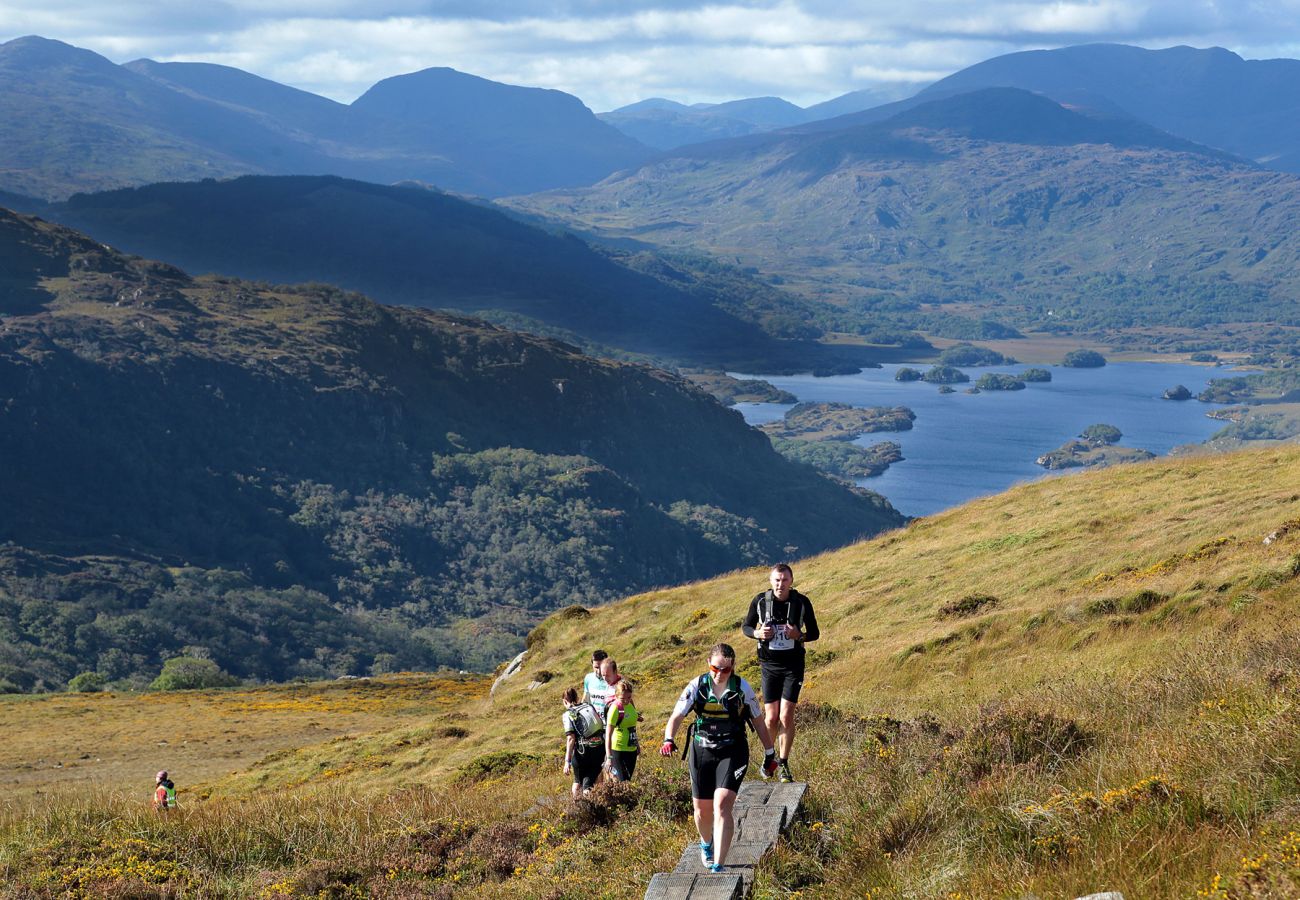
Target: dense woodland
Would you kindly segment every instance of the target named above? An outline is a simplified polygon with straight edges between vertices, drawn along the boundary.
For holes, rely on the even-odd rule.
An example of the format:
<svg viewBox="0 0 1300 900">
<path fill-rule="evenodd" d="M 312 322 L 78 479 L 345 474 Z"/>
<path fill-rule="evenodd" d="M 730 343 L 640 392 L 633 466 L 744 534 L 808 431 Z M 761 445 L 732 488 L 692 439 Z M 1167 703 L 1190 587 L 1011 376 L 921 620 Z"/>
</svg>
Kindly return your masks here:
<svg viewBox="0 0 1300 900">
<path fill-rule="evenodd" d="M 886 502 L 783 459 L 765 438 L 703 391 L 658 369 L 585 357 L 565 344 L 513 333 L 470 319 L 389 307 L 325 286 L 277 288 L 218 277 L 193 279 L 170 266 L 124 257 L 75 233 L 13 214 L 0 214 L 0 313 L 1 458 L 25 477 L 1 482 L 0 617 L 7 684 L 23 689 L 55 688 L 85 669 L 137 684 L 154 678 L 167 657 L 203 653 L 235 676 L 272 679 L 446 666 L 489 669 L 518 646 L 531 623 L 559 606 L 596 603 L 637 589 L 698 578 L 742 565 L 846 543 L 902 521 Z"/>
</svg>

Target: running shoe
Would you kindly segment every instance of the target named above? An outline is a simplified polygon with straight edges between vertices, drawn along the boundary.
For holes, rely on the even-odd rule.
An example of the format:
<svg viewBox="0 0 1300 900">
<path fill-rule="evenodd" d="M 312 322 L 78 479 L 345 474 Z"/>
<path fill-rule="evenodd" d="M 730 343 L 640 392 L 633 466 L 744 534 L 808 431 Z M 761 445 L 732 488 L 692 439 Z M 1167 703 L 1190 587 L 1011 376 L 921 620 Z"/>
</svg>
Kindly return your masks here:
<svg viewBox="0 0 1300 900">
<path fill-rule="evenodd" d="M 713 863 L 709 868 L 710 874 L 720 874 L 724 873 L 724 866 L 721 864 Z"/>
<path fill-rule="evenodd" d="M 714 862 L 713 845 L 709 843 L 700 842 L 700 854 L 702 864 L 706 869 L 712 867 Z"/>
<path fill-rule="evenodd" d="M 788 761 L 782 760 L 779 764 L 779 779 L 780 783 L 793 783 L 794 779 L 789 766 Z"/>
</svg>

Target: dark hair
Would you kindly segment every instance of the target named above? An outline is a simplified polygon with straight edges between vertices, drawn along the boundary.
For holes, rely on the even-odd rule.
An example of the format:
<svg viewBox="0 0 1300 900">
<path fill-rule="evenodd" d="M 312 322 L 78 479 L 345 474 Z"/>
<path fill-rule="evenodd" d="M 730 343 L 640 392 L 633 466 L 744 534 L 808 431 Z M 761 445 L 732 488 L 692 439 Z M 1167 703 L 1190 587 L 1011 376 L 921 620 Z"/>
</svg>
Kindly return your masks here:
<svg viewBox="0 0 1300 900">
<path fill-rule="evenodd" d="M 715 655 L 719 655 L 734 662 L 736 655 L 735 651 L 729 644 L 720 642 L 714 645 L 709 651 L 708 658 L 710 659 Z"/>
<path fill-rule="evenodd" d="M 607 658 L 608 654 L 602 649 L 593 650 L 591 657 L 593 662 L 599 662 Z"/>
<path fill-rule="evenodd" d="M 789 575 L 793 580 L 793 571 L 790 565 L 784 562 L 779 562 L 772 566 L 769 571 L 782 571 Z"/>
<path fill-rule="evenodd" d="M 572 704 L 576 704 L 578 701 L 578 694 L 575 688 L 571 687 L 565 689 L 562 696 L 564 700 Z"/>
</svg>

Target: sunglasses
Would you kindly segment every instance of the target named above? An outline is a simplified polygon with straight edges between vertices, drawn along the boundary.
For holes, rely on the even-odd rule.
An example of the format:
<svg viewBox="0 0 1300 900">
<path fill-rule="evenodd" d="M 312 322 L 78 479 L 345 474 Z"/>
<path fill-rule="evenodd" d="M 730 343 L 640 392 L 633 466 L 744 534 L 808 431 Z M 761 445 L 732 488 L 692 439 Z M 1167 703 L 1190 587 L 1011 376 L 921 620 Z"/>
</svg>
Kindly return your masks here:
<svg viewBox="0 0 1300 900">
<path fill-rule="evenodd" d="M 734 666 L 724 666 L 720 667 L 709 664 L 709 669 L 714 675 L 718 675 L 731 672 Z"/>
</svg>

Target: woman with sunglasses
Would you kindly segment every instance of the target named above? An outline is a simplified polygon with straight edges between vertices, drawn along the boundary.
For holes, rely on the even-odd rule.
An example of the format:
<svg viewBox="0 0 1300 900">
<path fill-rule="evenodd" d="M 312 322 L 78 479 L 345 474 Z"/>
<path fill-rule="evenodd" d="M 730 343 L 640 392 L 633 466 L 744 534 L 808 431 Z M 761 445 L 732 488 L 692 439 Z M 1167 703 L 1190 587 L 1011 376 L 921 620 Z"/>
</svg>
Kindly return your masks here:
<svg viewBox="0 0 1300 900">
<path fill-rule="evenodd" d="M 726 643 L 718 643 L 709 652 L 709 671 L 688 683 L 681 695 L 665 728 L 665 739 L 659 753 L 670 757 L 677 749 L 674 738 L 677 729 L 689 713 L 694 712 L 695 718 L 688 740 L 694 817 L 699 836 L 702 863 L 712 872 L 722 872 L 734 832 L 733 810 L 739 788 L 749 764 L 749 748 L 745 729 L 747 725 L 757 732 L 765 751 L 763 774 L 766 779 L 777 770 L 775 751 L 757 697 L 747 681 L 734 673 L 736 651 Z"/>
</svg>

